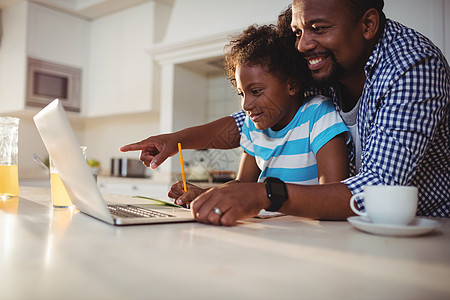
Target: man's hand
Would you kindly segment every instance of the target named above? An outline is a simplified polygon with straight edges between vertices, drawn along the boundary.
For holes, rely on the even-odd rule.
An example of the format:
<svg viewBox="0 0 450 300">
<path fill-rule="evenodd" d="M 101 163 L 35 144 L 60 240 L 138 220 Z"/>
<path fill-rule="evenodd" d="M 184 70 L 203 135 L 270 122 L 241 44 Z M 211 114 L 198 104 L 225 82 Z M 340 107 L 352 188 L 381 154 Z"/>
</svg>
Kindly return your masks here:
<svg viewBox="0 0 450 300">
<path fill-rule="evenodd" d="M 201 222 L 218 225 L 227 225 L 225 226 L 235 225 L 238 220 L 250 217 L 256 216 L 261 209 L 268 207 L 270 203 L 267 197 L 264 183 L 235 183 L 231 184 L 225 184 L 215 188 L 210 189 L 199 196 L 190 204 L 196 219 Z"/>
</svg>

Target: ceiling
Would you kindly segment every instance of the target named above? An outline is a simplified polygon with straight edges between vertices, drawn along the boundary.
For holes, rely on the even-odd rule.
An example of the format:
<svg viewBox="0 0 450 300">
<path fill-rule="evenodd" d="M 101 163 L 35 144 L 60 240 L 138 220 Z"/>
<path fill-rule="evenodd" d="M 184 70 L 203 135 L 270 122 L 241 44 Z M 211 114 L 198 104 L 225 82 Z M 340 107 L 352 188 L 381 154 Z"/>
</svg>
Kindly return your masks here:
<svg viewBox="0 0 450 300">
<path fill-rule="evenodd" d="M 93 19 L 104 16 L 141 3 L 152 1 L 163 2 L 163 3 L 172 4 L 174 0 L 30 0 L 30 2 L 38 3 L 45 6 L 81 16 L 89 19 Z M 1 9 L 26 0 L 0 0 L 0 9 Z"/>
</svg>

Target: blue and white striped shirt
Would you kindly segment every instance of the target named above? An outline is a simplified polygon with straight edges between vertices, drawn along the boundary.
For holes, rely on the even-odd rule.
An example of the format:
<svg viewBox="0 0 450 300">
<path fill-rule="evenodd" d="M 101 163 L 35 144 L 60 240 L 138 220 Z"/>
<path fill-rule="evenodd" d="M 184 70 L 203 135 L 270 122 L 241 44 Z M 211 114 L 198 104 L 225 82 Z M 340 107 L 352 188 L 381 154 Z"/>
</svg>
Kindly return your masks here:
<svg viewBox="0 0 450 300">
<path fill-rule="evenodd" d="M 274 131 L 270 128 L 265 130 L 258 130 L 250 119 L 246 117 L 243 125 L 241 137 L 241 147 L 249 154 L 255 157 L 256 162 L 261 171 L 259 181 L 263 181 L 267 177 L 275 177 L 289 183 L 304 184 L 318 184 L 318 178 L 316 154 L 326 143 L 339 134 L 348 131 L 346 127 L 331 101 L 323 96 L 316 96 L 305 99 L 305 103 L 301 106 L 294 117 L 288 125 L 279 131 Z"/>
<path fill-rule="evenodd" d="M 419 33 L 392 20 L 387 20 L 383 34 L 372 53 L 365 67 L 366 80 L 357 119 L 357 124 L 362 146 L 361 167 L 358 174 L 343 181 L 354 194 L 362 191 L 364 186 L 384 184 L 389 185 L 412 185 L 418 187 L 419 195 L 418 215 L 438 217 L 450 217 L 450 68 L 440 50 L 428 39 Z M 245 115 L 242 111 L 233 115 L 239 128 Z M 340 112 L 339 100 L 336 96 L 335 90 L 331 88 L 333 103 Z"/>
</svg>

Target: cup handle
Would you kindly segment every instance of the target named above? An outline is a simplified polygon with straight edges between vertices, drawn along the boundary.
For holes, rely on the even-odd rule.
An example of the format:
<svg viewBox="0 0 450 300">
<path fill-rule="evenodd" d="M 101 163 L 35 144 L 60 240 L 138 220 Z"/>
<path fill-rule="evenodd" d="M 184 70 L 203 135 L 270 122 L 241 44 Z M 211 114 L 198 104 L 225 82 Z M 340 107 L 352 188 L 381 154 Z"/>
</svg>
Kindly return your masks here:
<svg viewBox="0 0 450 300">
<path fill-rule="evenodd" d="M 351 197 L 350 202 L 350 207 L 354 213 L 360 216 L 364 216 L 367 217 L 367 213 L 359 211 L 355 206 L 356 201 L 355 200 L 360 197 L 363 198 L 364 198 L 364 192 L 363 192 L 356 194 Z"/>
</svg>

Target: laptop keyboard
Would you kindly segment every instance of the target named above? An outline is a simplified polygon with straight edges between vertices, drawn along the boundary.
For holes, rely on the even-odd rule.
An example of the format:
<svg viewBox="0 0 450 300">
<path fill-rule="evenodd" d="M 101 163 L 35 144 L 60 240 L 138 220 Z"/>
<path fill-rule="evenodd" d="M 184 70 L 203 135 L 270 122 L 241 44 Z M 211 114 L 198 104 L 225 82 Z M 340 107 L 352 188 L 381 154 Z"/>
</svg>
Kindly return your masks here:
<svg viewBox="0 0 450 300">
<path fill-rule="evenodd" d="M 169 217 L 175 217 L 175 216 L 165 213 L 158 211 L 147 209 L 146 209 L 131 205 L 107 205 L 112 215 L 113 215 L 117 217 L 128 218 L 134 218 L 138 217 L 142 218 Z"/>
</svg>

